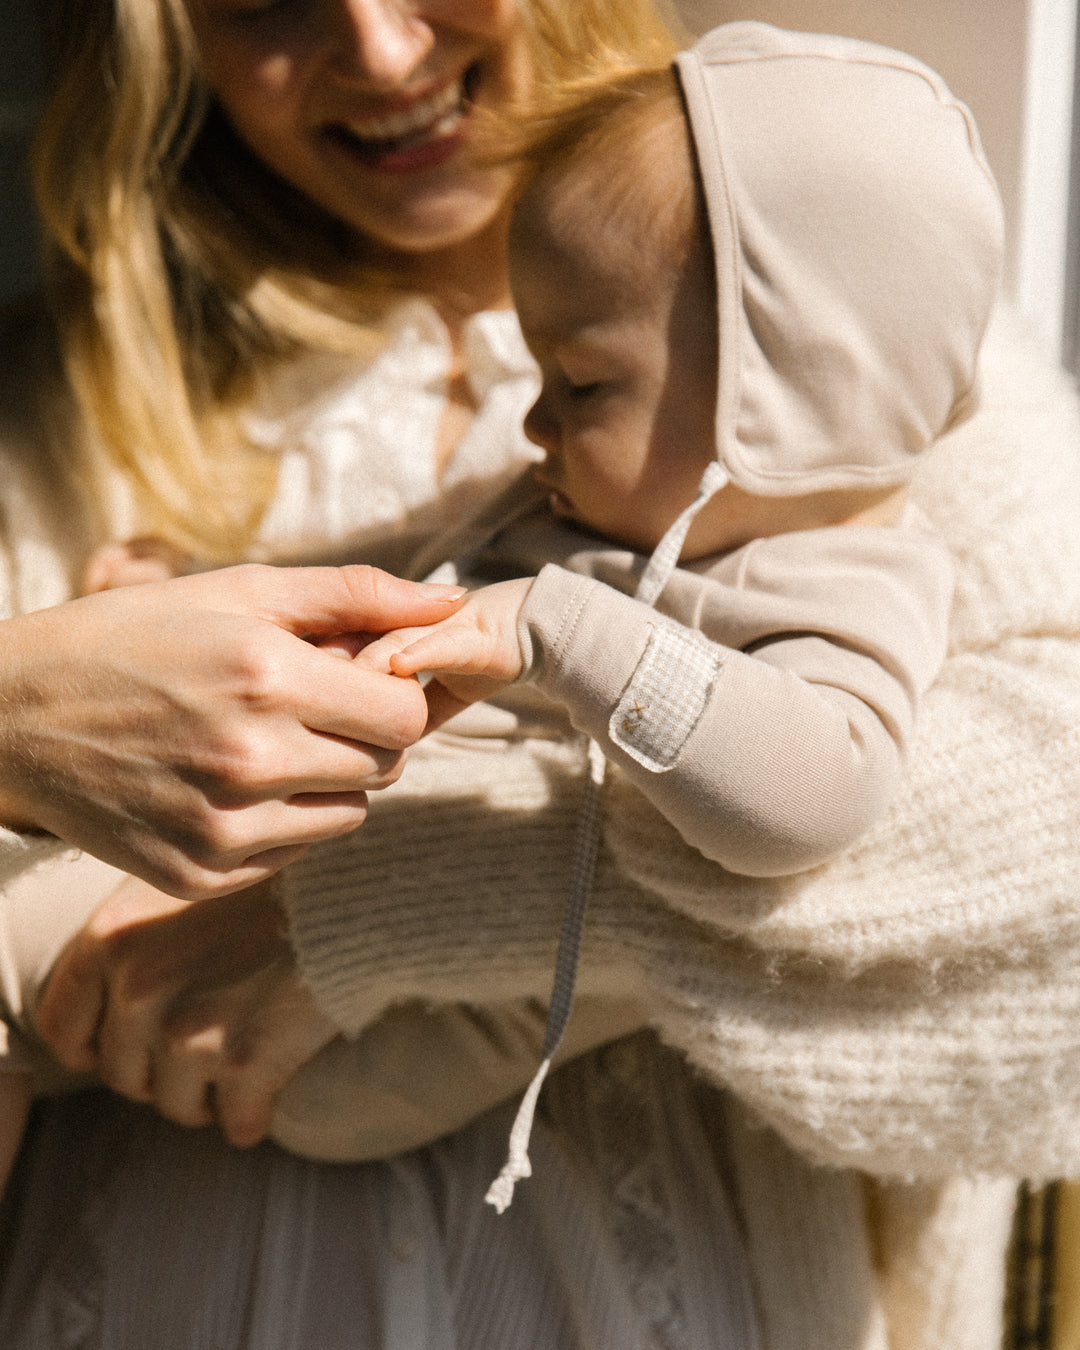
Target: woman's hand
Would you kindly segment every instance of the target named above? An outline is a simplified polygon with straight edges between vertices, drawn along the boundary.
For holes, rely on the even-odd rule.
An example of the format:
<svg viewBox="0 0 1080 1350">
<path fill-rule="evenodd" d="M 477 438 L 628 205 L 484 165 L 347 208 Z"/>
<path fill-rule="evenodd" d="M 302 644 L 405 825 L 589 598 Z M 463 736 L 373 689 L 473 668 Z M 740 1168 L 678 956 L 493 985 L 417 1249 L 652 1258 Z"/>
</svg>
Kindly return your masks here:
<svg viewBox="0 0 1080 1350">
<path fill-rule="evenodd" d="M 267 884 L 191 905 L 130 878 L 98 908 L 57 959 L 36 1011 L 37 1028 L 60 1060 L 71 1069 L 96 1071 L 107 1085 L 133 1099 L 152 1102 L 163 1115 L 187 1126 L 205 1125 L 216 1119 L 233 1144 L 255 1144 L 268 1130 L 275 1099 L 293 1073 L 338 1033 L 299 978 L 282 911 Z"/>
<path fill-rule="evenodd" d="M 368 567 L 286 569 L 246 566 L 97 594 L 6 621 L 0 675 L 0 821 L 16 827 L 42 829 L 170 892 L 194 900 L 249 886 L 300 856 L 312 842 L 345 833 L 362 823 L 366 810 L 365 790 L 385 787 L 400 774 L 406 750 L 423 732 L 428 709 L 418 684 L 333 658 L 305 638 L 354 631 L 374 632 L 437 621 L 457 606 L 460 588 L 415 586 Z"/>
<path fill-rule="evenodd" d="M 517 631 L 518 617 L 532 584 L 532 577 L 497 583 L 472 592 L 457 611 L 433 625 L 389 632 L 358 651 L 355 663 L 374 671 L 389 671 L 397 676 L 412 677 L 425 670 L 433 675 L 425 690 L 429 710 L 427 730 L 432 730 L 467 706 L 492 696 L 521 677 L 524 663 Z"/>
</svg>

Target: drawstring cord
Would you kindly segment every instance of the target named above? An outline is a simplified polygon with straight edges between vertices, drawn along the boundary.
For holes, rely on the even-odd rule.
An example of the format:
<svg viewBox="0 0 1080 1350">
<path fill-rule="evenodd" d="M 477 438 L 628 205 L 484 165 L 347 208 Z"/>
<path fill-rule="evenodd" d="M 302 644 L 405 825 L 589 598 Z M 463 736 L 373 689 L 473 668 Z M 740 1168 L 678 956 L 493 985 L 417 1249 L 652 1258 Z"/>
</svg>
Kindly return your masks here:
<svg viewBox="0 0 1080 1350">
<path fill-rule="evenodd" d="M 589 773 L 585 785 L 577 828 L 569 897 L 560 936 L 540 1067 L 525 1092 L 511 1129 L 507 1161 L 484 1197 L 501 1215 L 511 1203 L 516 1182 L 532 1175 L 528 1147 L 539 1093 L 571 1014 L 586 911 L 591 892 L 600 836 L 600 795 L 607 762 L 597 741 L 588 740 Z M 693 503 L 684 510 L 660 540 L 640 578 L 634 598 L 653 607 L 677 564 L 692 521 L 710 498 L 730 480 L 728 474 L 717 461 L 706 468 Z"/>
<path fill-rule="evenodd" d="M 571 1014 L 585 913 L 591 891 L 599 840 L 600 791 L 606 770 L 606 760 L 597 743 L 591 739 L 588 744 L 589 771 L 578 821 L 570 893 L 559 941 L 554 978 L 540 1065 L 522 1100 L 511 1131 L 507 1161 L 484 1197 L 501 1214 L 511 1203 L 515 1182 L 531 1175 L 532 1167 L 527 1152 L 538 1095 Z"/>
</svg>

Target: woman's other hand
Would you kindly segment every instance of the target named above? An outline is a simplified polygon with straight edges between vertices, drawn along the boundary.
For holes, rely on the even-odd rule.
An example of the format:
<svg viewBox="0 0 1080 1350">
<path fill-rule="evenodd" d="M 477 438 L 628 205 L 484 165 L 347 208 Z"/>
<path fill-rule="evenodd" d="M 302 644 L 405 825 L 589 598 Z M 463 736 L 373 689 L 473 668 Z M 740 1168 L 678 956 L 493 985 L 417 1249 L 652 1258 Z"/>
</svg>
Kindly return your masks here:
<svg viewBox="0 0 1080 1350">
<path fill-rule="evenodd" d="M 299 977 L 283 914 L 268 884 L 195 904 L 174 899 L 136 879 L 128 879 L 99 908 L 58 957 L 35 1012 L 38 1029 L 55 1054 L 68 1068 L 97 1072 L 108 1086 L 132 1099 L 150 1102 L 165 1116 L 189 1127 L 217 1121 L 234 1145 L 255 1144 L 267 1131 L 277 1095 L 296 1070 L 337 1034 L 337 1028 L 319 1009 Z"/>
<path fill-rule="evenodd" d="M 97 594 L 6 621 L 0 679 L 0 819 L 14 827 L 43 829 L 175 895 L 196 900 L 254 884 L 301 855 L 312 842 L 346 833 L 365 819 L 367 790 L 383 788 L 399 776 L 407 748 L 423 733 L 428 708 L 418 684 L 333 658 L 305 638 L 357 630 L 372 632 L 437 621 L 455 608 L 462 593 L 456 588 L 419 586 L 367 567 L 283 569 L 251 565 Z"/>
</svg>

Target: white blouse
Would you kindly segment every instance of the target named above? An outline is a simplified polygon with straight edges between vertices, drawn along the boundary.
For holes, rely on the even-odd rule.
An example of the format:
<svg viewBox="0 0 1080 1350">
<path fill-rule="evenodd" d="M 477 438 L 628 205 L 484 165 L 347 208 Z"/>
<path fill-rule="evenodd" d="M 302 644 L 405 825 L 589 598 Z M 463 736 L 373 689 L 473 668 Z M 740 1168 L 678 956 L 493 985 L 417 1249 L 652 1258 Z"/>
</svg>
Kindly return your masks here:
<svg viewBox="0 0 1080 1350">
<path fill-rule="evenodd" d="M 385 344 L 369 364 L 358 371 L 355 358 L 320 353 L 304 357 L 275 373 L 261 392 L 247 427 L 254 442 L 280 454 L 279 488 L 260 529 L 259 552 L 274 556 L 297 555 L 360 540 L 367 531 L 441 524 L 491 496 L 542 453 L 524 437 L 522 420 L 538 389 L 538 374 L 511 310 L 475 314 L 465 325 L 463 352 L 466 379 L 478 409 L 466 434 L 440 475 L 437 459 L 438 430 L 446 404 L 453 356 L 448 328 L 428 300 L 410 299 L 394 309 L 385 323 Z"/>
</svg>

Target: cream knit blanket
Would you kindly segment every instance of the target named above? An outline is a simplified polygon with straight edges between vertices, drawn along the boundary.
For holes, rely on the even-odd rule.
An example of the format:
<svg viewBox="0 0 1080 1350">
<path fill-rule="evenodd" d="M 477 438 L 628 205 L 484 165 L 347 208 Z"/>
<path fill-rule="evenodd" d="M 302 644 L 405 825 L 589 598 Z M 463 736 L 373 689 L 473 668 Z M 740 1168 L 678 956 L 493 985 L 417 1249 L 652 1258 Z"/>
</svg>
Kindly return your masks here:
<svg viewBox="0 0 1080 1350">
<path fill-rule="evenodd" d="M 928 699 L 906 786 L 891 812 L 860 844 L 830 865 L 787 879 L 746 879 L 724 872 L 694 851 L 614 772 L 605 790 L 604 840 L 582 962 L 581 991 L 635 993 L 660 1033 L 810 1159 L 885 1175 L 935 1177 L 975 1172 L 1036 1176 L 1080 1172 L 1080 417 L 1071 384 L 1028 348 L 1014 319 L 1000 315 L 985 350 L 983 409 L 936 450 L 919 484 L 918 499 L 956 549 L 958 577 L 952 657 Z M 324 1006 L 351 1033 L 403 998 L 466 1001 L 548 994 L 580 787 L 582 750 L 526 711 L 523 720 L 469 724 L 425 742 L 397 786 L 375 799 L 368 825 L 351 837 L 319 847 L 287 874 L 284 891 L 303 970 Z"/>
</svg>

